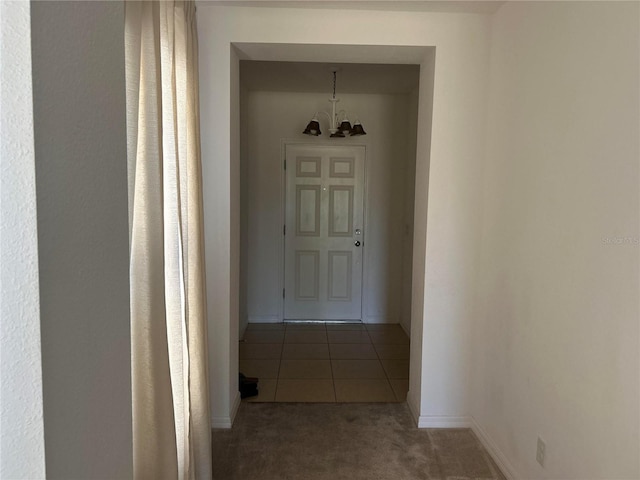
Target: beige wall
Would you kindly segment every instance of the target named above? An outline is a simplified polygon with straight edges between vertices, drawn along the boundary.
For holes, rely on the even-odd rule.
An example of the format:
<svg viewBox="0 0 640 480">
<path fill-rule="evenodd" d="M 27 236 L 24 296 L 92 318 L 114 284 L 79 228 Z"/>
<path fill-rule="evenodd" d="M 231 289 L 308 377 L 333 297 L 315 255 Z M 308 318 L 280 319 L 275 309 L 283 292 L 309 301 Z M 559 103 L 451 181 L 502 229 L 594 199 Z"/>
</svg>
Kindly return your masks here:
<svg viewBox="0 0 640 480">
<path fill-rule="evenodd" d="M 406 255 L 410 265 L 412 250 L 403 248 L 412 230 L 413 208 L 405 209 L 405 201 L 413 202 L 413 198 L 405 198 L 405 185 L 414 183 L 415 147 L 410 148 L 408 126 L 416 121 L 409 118 L 409 95 L 340 95 L 341 106 L 357 113 L 369 135 L 328 141 L 328 134 L 315 138 L 301 133 L 314 111 L 329 109 L 328 94 L 272 92 L 248 92 L 244 131 L 247 135 L 246 168 L 246 207 L 247 225 L 245 233 L 247 254 L 247 310 L 249 322 L 271 322 L 282 321 L 283 255 L 283 179 L 282 159 L 283 142 L 341 145 L 357 144 L 366 146 L 365 253 L 363 280 L 363 321 L 369 323 L 397 323 L 404 320 L 409 324 L 410 318 L 402 319 L 402 288 L 410 290 L 411 277 L 402 274 Z M 412 160 L 408 156 L 410 149 L 414 154 Z"/>
<path fill-rule="evenodd" d="M 474 337 L 472 414 L 476 422 L 494 444 L 515 478 L 556 479 L 640 479 L 639 396 L 639 162 L 639 3 L 591 2 L 507 3 L 493 17 L 491 76 L 484 191 L 482 250 Z M 546 460 L 544 469 L 535 462 L 537 436 L 546 441 Z"/>
</svg>

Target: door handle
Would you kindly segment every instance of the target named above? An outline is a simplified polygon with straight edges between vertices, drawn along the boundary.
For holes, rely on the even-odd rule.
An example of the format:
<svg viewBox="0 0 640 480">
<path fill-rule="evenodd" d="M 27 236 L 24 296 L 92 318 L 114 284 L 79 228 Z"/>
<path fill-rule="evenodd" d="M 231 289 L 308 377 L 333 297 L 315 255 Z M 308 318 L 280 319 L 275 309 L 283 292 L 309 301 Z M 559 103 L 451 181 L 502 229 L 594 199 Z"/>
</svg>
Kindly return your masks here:
<svg viewBox="0 0 640 480">
<path fill-rule="evenodd" d="M 362 244 L 361 243 L 358 239 L 358 241 L 355 241 L 354 245 L 357 247 L 358 247 Z"/>
</svg>

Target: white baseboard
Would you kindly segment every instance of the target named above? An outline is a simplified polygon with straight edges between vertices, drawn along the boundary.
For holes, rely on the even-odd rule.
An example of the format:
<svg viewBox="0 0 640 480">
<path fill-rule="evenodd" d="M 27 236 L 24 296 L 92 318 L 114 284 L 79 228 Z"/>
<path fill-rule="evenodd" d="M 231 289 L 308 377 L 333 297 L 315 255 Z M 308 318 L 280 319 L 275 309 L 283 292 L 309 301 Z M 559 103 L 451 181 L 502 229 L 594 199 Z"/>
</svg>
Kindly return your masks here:
<svg viewBox="0 0 640 480">
<path fill-rule="evenodd" d="M 234 392 L 236 393 L 231 410 L 231 426 L 235 420 L 241 401 L 241 396 L 239 391 Z"/>
<path fill-rule="evenodd" d="M 394 319 L 384 316 L 376 316 L 371 315 L 367 316 L 363 316 L 362 321 L 366 324 L 396 324 L 399 322 L 395 319 Z"/>
<path fill-rule="evenodd" d="M 523 477 L 519 475 L 517 471 L 509 461 L 505 455 L 482 427 L 478 423 L 472 416 L 471 419 L 471 428 L 494 461 L 508 480 L 516 480 Z"/>
<path fill-rule="evenodd" d="M 487 452 L 492 458 L 507 480 L 515 480 L 523 478 L 516 470 L 505 455 L 482 427 L 478 423 L 473 416 L 447 416 L 419 415 L 420 410 L 418 404 L 410 390 L 407 394 L 407 403 L 413 418 L 418 428 L 470 428 L 477 437 Z"/>
<path fill-rule="evenodd" d="M 471 428 L 472 420 L 470 416 L 450 416 L 428 415 L 420 415 L 418 418 L 418 428 Z"/>
<path fill-rule="evenodd" d="M 230 429 L 232 425 L 231 418 L 228 416 L 223 416 L 215 417 L 215 416 L 211 418 L 211 424 L 213 429 Z"/>
<path fill-rule="evenodd" d="M 224 416 L 212 417 L 211 422 L 212 428 L 217 429 L 228 429 L 232 428 L 233 423 L 237 414 L 241 401 L 240 392 L 236 392 L 232 406 L 231 411 L 229 416 Z"/>
<path fill-rule="evenodd" d="M 516 480 L 522 478 L 501 450 L 497 446 L 495 442 L 493 441 L 472 416 L 419 416 L 417 423 L 419 428 L 470 428 L 478 438 L 485 449 L 494 461 L 500 470 L 508 480 Z"/>
<path fill-rule="evenodd" d="M 248 316 L 248 323 L 281 323 L 284 321 L 283 320 L 280 316 L 276 315 L 262 315 L 258 316 Z"/>
</svg>

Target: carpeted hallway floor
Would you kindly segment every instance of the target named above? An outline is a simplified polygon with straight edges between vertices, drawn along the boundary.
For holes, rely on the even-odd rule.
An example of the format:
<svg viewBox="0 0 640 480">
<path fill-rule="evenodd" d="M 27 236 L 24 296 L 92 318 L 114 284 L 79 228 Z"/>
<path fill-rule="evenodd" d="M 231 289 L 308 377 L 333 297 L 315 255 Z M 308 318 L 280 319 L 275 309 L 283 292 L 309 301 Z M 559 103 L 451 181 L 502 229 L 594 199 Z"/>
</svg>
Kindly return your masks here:
<svg viewBox="0 0 640 480">
<path fill-rule="evenodd" d="M 304 404 L 268 403 L 260 404 L 242 403 L 233 429 L 213 431 L 213 479 L 230 480 L 258 479 L 271 480 L 402 480 L 425 479 L 452 480 L 504 480 L 504 477 L 471 431 L 467 429 L 416 429 L 406 403 L 370 404 Z"/>
</svg>

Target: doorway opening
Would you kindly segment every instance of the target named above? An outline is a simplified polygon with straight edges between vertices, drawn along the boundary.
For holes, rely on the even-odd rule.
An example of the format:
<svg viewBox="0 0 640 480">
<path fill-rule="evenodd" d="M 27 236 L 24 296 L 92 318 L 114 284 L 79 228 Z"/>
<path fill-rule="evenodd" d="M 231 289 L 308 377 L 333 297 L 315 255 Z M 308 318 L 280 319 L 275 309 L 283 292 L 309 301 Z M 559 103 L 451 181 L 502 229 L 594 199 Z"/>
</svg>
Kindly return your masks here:
<svg viewBox="0 0 640 480">
<path fill-rule="evenodd" d="M 339 97 L 356 112 L 367 130 L 367 137 L 346 138 L 309 137 L 301 133 L 313 112 L 325 109 L 333 63 L 241 60 L 239 69 L 240 151 L 240 234 L 239 370 L 246 375 L 260 377 L 261 401 L 404 401 L 409 387 L 413 255 L 415 183 L 420 66 L 413 64 L 340 64 Z M 350 179 L 330 176 L 332 169 L 345 172 Z"/>
</svg>

